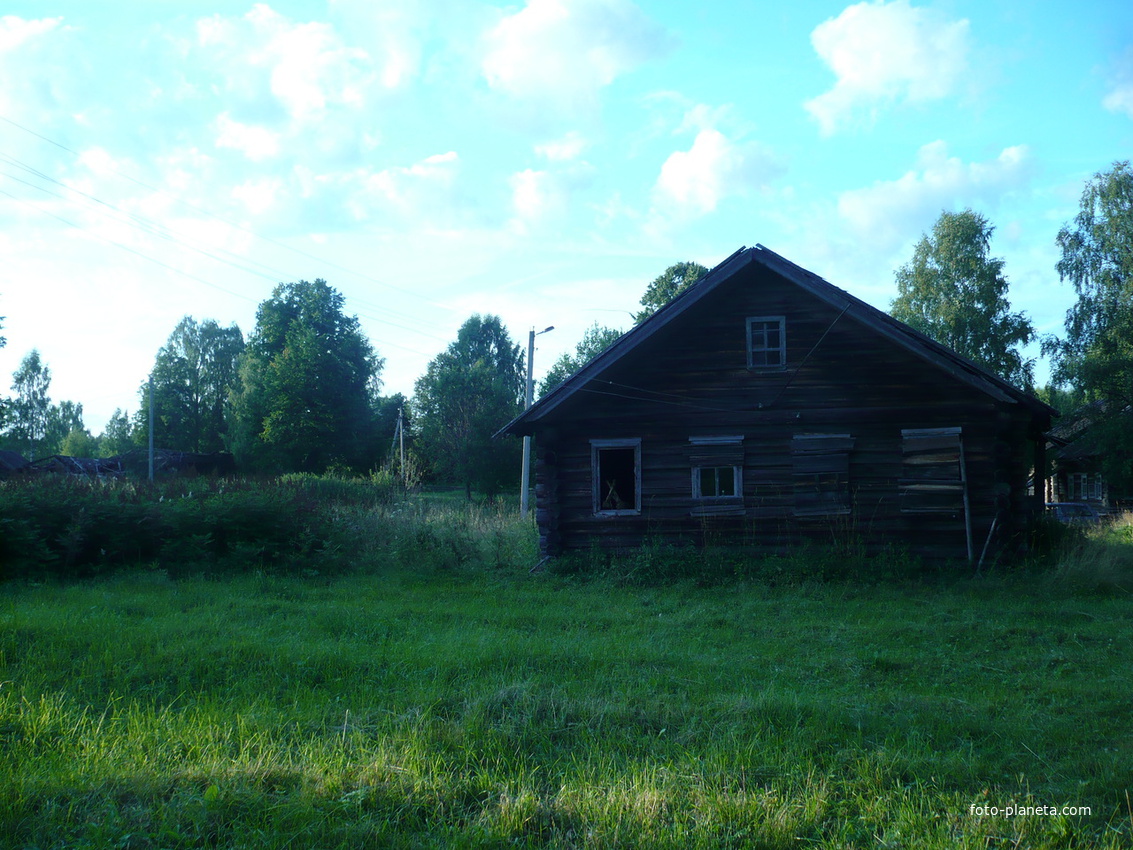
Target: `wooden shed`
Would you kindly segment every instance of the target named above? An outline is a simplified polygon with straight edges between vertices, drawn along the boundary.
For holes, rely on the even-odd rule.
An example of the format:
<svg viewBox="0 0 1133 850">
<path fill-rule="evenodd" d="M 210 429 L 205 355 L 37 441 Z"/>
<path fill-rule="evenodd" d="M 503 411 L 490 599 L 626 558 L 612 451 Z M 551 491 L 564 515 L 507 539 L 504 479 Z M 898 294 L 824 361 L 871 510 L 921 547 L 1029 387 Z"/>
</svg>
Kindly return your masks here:
<svg viewBox="0 0 1133 850">
<path fill-rule="evenodd" d="M 984 550 L 1019 546 L 1027 521 L 1042 508 L 1042 481 L 1027 494 L 1032 469 L 1043 470 L 1044 436 L 1056 411 L 961 356 L 762 246 L 738 251 L 502 429 L 501 434 L 534 436 L 536 513 L 543 555 L 598 546 L 615 550 L 637 547 L 647 540 L 678 544 L 714 542 L 779 552 L 807 540 L 855 539 L 869 547 L 899 546 L 931 559 L 977 559 Z"/>
</svg>

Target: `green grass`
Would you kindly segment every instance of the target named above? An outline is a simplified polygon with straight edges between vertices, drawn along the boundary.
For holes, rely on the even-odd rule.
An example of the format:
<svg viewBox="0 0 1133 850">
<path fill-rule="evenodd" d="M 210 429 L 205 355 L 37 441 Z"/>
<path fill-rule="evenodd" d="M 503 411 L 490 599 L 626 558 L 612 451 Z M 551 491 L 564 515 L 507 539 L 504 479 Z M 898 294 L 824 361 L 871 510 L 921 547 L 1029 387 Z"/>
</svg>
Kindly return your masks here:
<svg viewBox="0 0 1133 850">
<path fill-rule="evenodd" d="M 1129 847 L 1133 816 L 1126 808 L 1133 758 L 1129 687 L 1133 649 L 1133 607 L 1127 595 L 1063 594 L 1026 577 L 940 585 L 864 586 L 851 583 L 771 587 L 755 582 L 630 586 L 618 581 L 529 574 L 518 566 L 471 569 L 441 562 L 428 570 L 333 578 L 252 576 L 172 581 L 157 571 L 77 584 L 0 586 L 0 846 L 27 848 L 328 847 Z M 976 817 L 971 805 L 1091 806 L 1088 817 Z"/>
</svg>

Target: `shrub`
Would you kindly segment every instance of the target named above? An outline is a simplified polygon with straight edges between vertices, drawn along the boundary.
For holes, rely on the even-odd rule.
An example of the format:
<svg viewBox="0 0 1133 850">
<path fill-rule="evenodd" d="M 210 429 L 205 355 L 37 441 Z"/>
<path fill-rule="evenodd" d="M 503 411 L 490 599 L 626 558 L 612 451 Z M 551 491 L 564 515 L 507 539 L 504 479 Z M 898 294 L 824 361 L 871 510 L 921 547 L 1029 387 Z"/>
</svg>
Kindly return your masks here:
<svg viewBox="0 0 1133 850">
<path fill-rule="evenodd" d="M 259 568 L 292 570 L 308 567 L 317 554 L 320 571 L 342 568 L 334 557 L 337 526 L 331 500 L 308 482 L 192 481 L 168 482 L 157 485 L 44 476 L 0 483 L 0 578 L 84 578 L 132 565 L 154 563 L 177 574 L 187 571 L 236 571 Z"/>
<path fill-rule="evenodd" d="M 278 479 L 173 480 L 154 484 L 47 476 L 0 481 L 0 580 L 16 578 L 39 580 L 85 578 L 133 566 L 160 567 L 172 576 L 260 571 L 326 575 L 350 570 L 400 567 L 415 571 L 519 567 L 527 571 L 538 561 L 534 528 L 512 509 L 409 497 L 397 501 L 398 487 L 390 478 L 351 479 L 339 476 L 288 475 Z"/>
</svg>

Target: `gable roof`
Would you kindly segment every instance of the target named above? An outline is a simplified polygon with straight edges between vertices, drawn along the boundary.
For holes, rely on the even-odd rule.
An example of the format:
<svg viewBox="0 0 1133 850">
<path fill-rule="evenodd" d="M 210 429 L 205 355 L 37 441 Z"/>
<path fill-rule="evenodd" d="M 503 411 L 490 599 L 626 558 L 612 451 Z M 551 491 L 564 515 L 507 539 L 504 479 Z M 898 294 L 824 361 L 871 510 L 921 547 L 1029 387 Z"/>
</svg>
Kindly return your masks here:
<svg viewBox="0 0 1133 850">
<path fill-rule="evenodd" d="M 715 267 L 703 278 L 614 342 L 600 354 L 500 430 L 497 434 L 532 434 L 534 425 L 602 375 L 608 368 L 674 322 L 696 304 L 738 274 L 754 266 L 771 271 L 886 338 L 945 373 L 1002 403 L 1022 404 L 1038 416 L 1059 416 L 1057 411 L 963 356 L 770 250 L 758 244 L 753 248 L 742 247 Z"/>
</svg>

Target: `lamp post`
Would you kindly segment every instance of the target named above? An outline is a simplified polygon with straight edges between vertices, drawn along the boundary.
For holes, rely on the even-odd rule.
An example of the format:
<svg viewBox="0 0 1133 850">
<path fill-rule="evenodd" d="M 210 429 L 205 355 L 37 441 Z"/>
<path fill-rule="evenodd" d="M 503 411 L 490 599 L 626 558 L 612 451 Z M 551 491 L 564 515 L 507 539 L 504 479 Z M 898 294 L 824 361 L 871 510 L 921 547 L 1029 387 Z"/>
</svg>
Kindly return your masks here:
<svg viewBox="0 0 1133 850">
<path fill-rule="evenodd" d="M 521 480 L 521 517 L 526 518 L 529 512 L 530 456 L 531 437 L 526 434 L 523 438 L 523 450 Z M 529 332 L 529 340 L 527 356 L 527 373 L 525 391 L 525 410 L 531 407 L 533 400 L 533 361 L 535 336 L 554 330 L 554 326 L 549 326 L 543 330 L 536 333 L 533 326 Z"/>
</svg>

